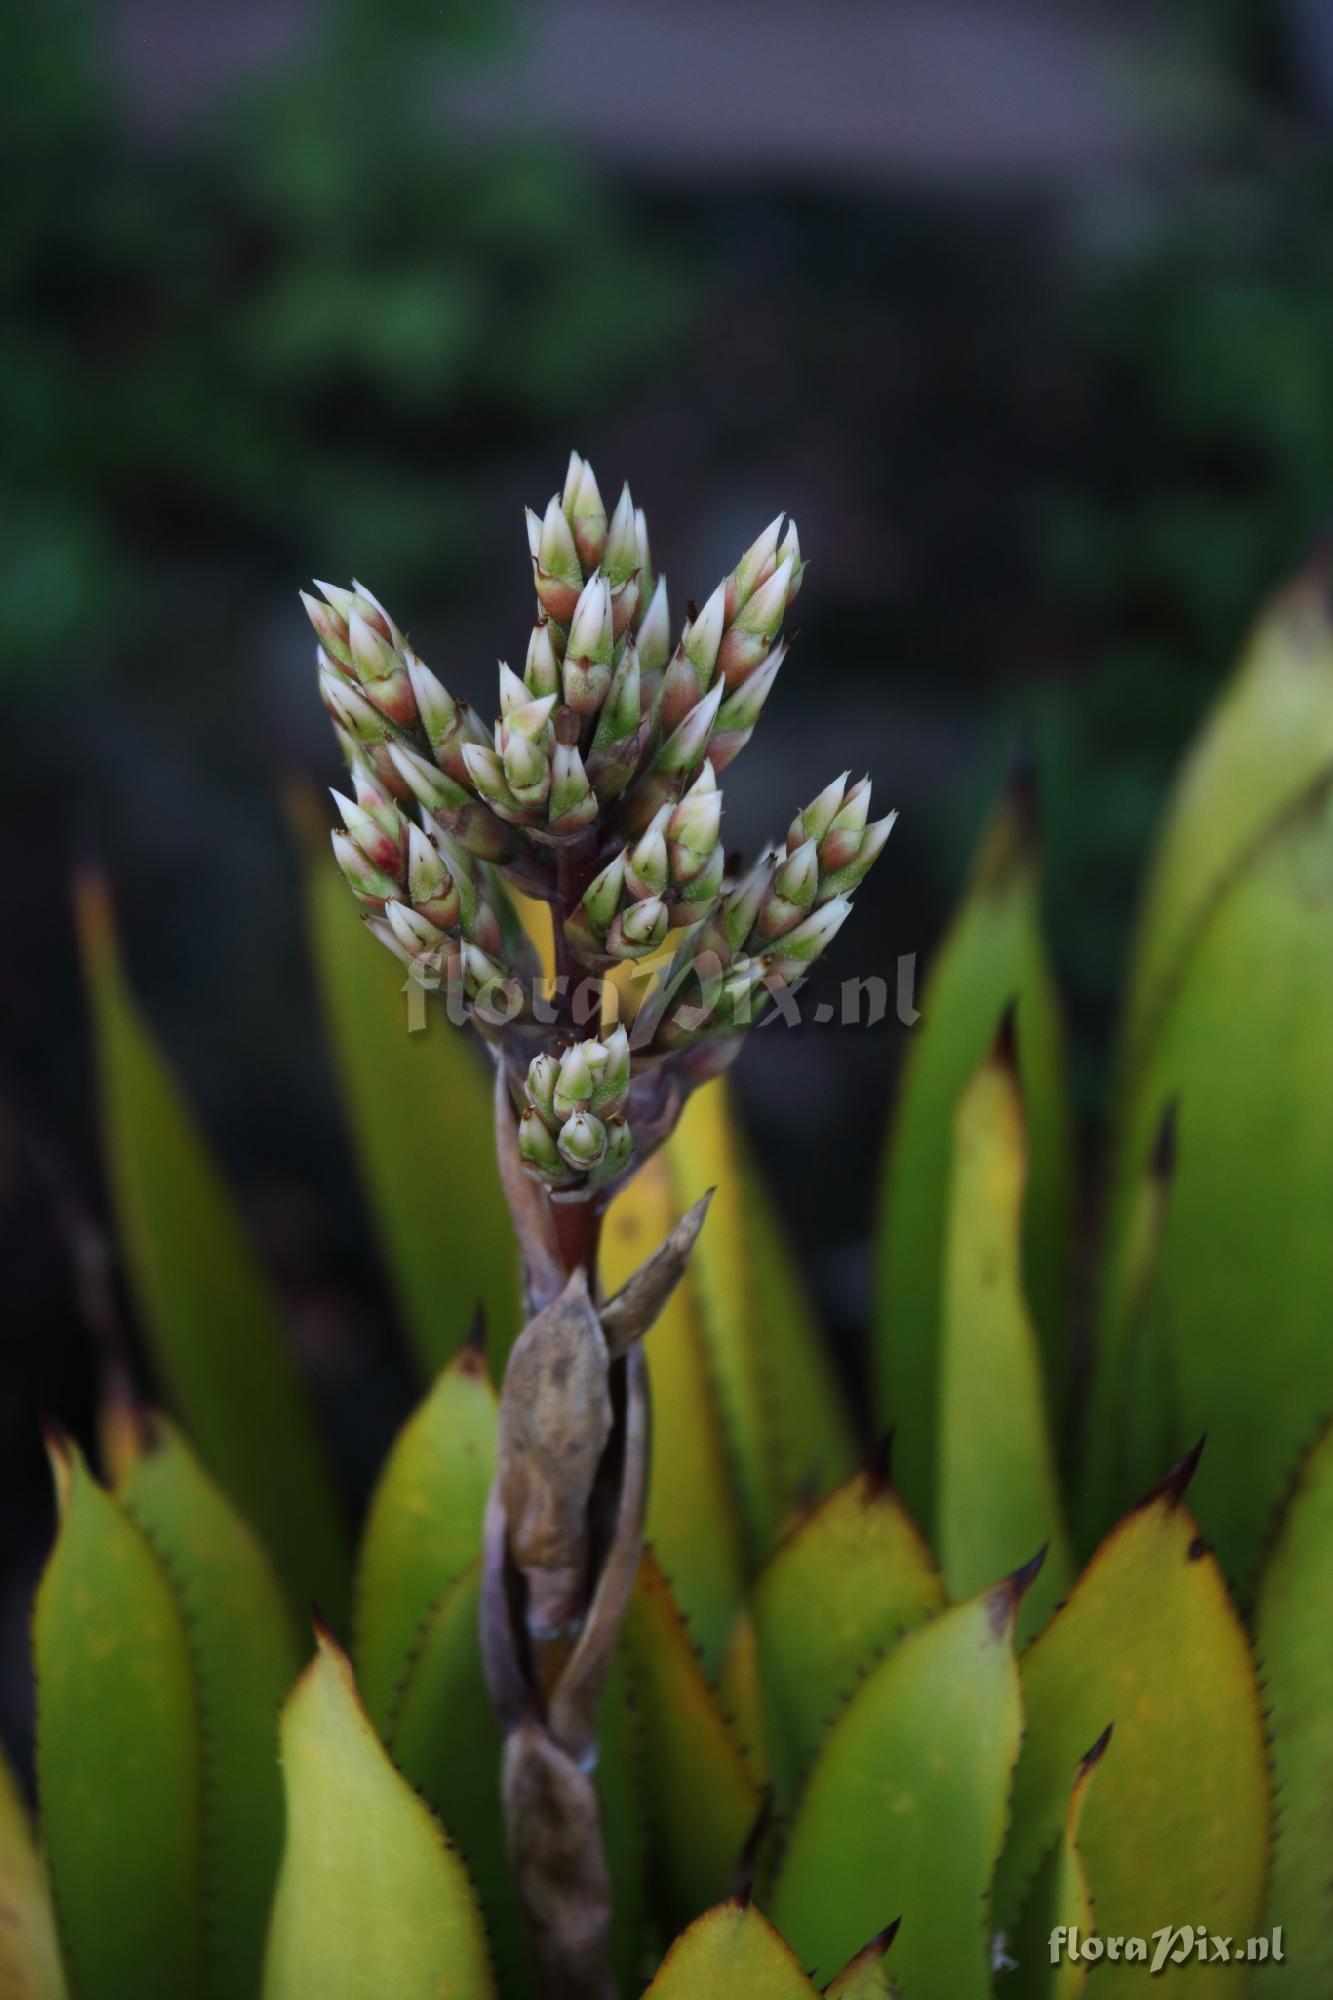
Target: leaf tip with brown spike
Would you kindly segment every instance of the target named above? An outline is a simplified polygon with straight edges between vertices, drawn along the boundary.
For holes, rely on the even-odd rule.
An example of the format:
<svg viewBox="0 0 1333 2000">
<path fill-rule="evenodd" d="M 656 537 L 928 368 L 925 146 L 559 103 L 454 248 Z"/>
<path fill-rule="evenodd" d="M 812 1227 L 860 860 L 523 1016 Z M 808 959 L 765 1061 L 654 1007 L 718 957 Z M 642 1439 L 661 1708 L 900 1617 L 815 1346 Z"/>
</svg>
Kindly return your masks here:
<svg viewBox="0 0 1333 2000">
<path fill-rule="evenodd" d="M 1135 1511 L 1142 1511 L 1159 1503 L 1169 1512 L 1174 1512 L 1182 1502 L 1198 1467 L 1207 1439 L 1206 1431 L 1199 1438 L 1195 1444 L 1168 1472 L 1162 1480 L 1143 1497 Z"/>
</svg>

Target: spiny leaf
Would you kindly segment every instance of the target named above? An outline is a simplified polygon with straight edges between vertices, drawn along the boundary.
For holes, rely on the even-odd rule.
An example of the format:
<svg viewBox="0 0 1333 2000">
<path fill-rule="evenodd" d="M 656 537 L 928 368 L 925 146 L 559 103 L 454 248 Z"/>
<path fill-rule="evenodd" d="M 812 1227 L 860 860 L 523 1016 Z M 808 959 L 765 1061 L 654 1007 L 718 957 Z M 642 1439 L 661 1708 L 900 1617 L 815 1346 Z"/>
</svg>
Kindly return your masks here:
<svg viewBox="0 0 1333 2000">
<path fill-rule="evenodd" d="M 155 1361 L 203 1460 L 272 1550 L 284 1581 L 299 1602 L 316 1593 L 330 1609 L 341 1606 L 346 1588 L 345 1539 L 330 1477 L 289 1350 L 278 1304 L 179 1088 L 132 996 L 120 964 L 105 887 L 90 876 L 80 884 L 79 919 L 86 981 L 93 1012 L 107 1172 L 132 1288 Z"/>
<path fill-rule="evenodd" d="M 165 1570 L 140 1529 L 92 1477 L 77 1450 L 53 1448 L 62 1519 L 37 1595 L 33 1636 L 38 1697 L 37 1767 L 43 1826 L 64 1960 L 72 1990 L 85 2000 L 140 2000 L 144 1993 L 197 1994 L 204 1991 L 201 1837 L 200 1721 L 184 1624 Z"/>
<path fill-rule="evenodd" d="M 862 1949 L 824 1989 L 824 2000 L 897 2000 L 899 1989 L 889 1973 L 888 1954 L 899 1928 L 899 1920 L 894 1920 Z"/>
<path fill-rule="evenodd" d="M 695 1653 L 668 1584 L 651 1552 L 645 1554 L 623 1632 L 630 1679 L 642 1730 L 645 1798 L 652 1851 L 652 1882 L 673 1921 L 683 1921 L 709 1906 L 729 1885 L 745 1841 L 760 1809 L 760 1793 Z"/>
<path fill-rule="evenodd" d="M 398 1683 L 431 1608 L 479 1551 L 486 1499 L 495 1470 L 498 1402 L 479 1351 L 467 1344 L 453 1357 L 394 1442 L 374 1493 L 358 1558 L 355 1599 L 355 1658 L 361 1691 L 368 1713 L 382 1733 L 386 1730 Z"/>
<path fill-rule="evenodd" d="M 1278 595 L 1259 621 L 1246 653 L 1205 724 L 1176 785 L 1146 891 L 1126 1009 L 1123 1071 L 1131 1075 L 1142 1059 L 1210 907 L 1242 863 L 1333 762 L 1333 622 L 1330 617 L 1328 562 L 1323 554 Z"/>
<path fill-rule="evenodd" d="M 1327 1225 L 1328 1190 L 1333 1173 L 1333 909 L 1333 781 L 1319 786 L 1277 827 L 1213 907 L 1199 934 L 1135 1085 L 1112 1203 L 1111 1256 L 1128 1226 L 1135 1182 L 1169 1103 L 1178 1103 L 1178 1157 L 1146 1331 L 1166 1349 L 1164 1377 L 1178 1401 L 1177 1451 L 1204 1429 L 1211 1440 L 1194 1496 L 1198 1513 L 1242 1599 L 1252 1587 L 1266 1525 L 1273 1517 L 1296 1459 L 1333 1403 L 1333 1344 L 1328 1340 L 1327 1301 L 1333 1293 L 1333 1233 Z M 1143 1383 L 1137 1408 L 1123 1409 L 1124 1355 L 1111 1346 L 1100 1356 L 1097 1403 L 1103 1421 L 1135 1426 L 1155 1418 L 1142 1404 L 1153 1383 Z M 1101 1495 L 1106 1514 L 1126 1496 Z"/>
<path fill-rule="evenodd" d="M 6 1759 L 0 1754 L 0 2000 L 67 2000 L 45 1867 L 38 1851 L 20 1791 Z"/>
<path fill-rule="evenodd" d="M 1012 1965 L 1004 1983 L 1009 2000 L 1077 2000 L 1084 1991 L 1091 1967 L 1088 1961 L 1069 1952 L 1065 1947 L 1089 1936 L 1095 1928 L 1095 1904 L 1079 1844 L 1082 1815 L 1091 1782 L 1111 1739 L 1109 1727 L 1080 1761 L 1074 1777 L 1062 1833 L 1041 1866 L 1016 1930 L 1005 1942 L 1005 1955 Z"/>
<path fill-rule="evenodd" d="M 438 1000 L 427 996 L 424 1031 L 409 1033 L 403 969 L 361 926 L 321 831 L 304 840 L 308 922 L 313 960 L 340 1086 L 366 1192 L 401 1313 L 424 1370 L 434 1374 L 462 1342 L 477 1298 L 484 1303 L 492 1360 L 498 1367 L 519 1329 L 517 1262 L 512 1233 L 495 1163 L 490 1089 L 470 1038 L 451 1027 Z M 308 827 L 310 812 L 298 802 L 298 815 Z"/>
<path fill-rule="evenodd" d="M 738 1501 L 711 1375 L 694 1271 L 689 1268 L 644 1341 L 653 1397 L 654 1447 L 646 1532 L 670 1575 L 707 1668 L 715 1671 L 742 1591 L 742 1533 Z M 666 1165 L 659 1156 L 647 1161 L 610 1205 L 603 1228 L 602 1273 L 604 1290 L 609 1297 L 665 1239 L 679 1215 Z M 719 1226 L 716 1213 L 709 1213 L 702 1236 Z"/>
<path fill-rule="evenodd" d="M 475 1558 L 430 1608 L 414 1647 L 400 1664 L 400 1679 L 389 1713 L 387 1741 L 396 1766 L 431 1806 L 458 1845 L 486 1912 L 502 1991 L 517 1995 L 529 1993 L 522 1923 L 508 1864 L 500 1794 L 502 1743 L 485 1684 L 479 1638 L 480 1558 Z"/>
<path fill-rule="evenodd" d="M 134 1462 L 117 1495 L 158 1554 L 177 1598 L 190 1654 L 200 1714 L 202 1843 L 206 1993 L 220 2000 L 252 2000 L 259 1979 L 264 1937 L 282 1838 L 281 1786 L 274 1756 L 278 1710 L 299 1668 L 300 1657 L 286 1604 L 263 1549 L 174 1429 L 161 1418 L 152 1418 L 153 1442 Z"/>
<path fill-rule="evenodd" d="M 1070 1215 L 1070 1126 L 1065 1094 L 1058 1001 L 1041 933 L 1039 875 L 1027 781 L 1016 782 L 985 834 L 963 905 L 934 959 L 922 1000 L 923 1018 L 910 1034 L 894 1118 L 879 1217 L 874 1363 L 879 1423 L 896 1429 L 898 1474 L 905 1499 L 929 1533 L 935 1528 L 941 1300 L 950 1152 L 950 1122 L 958 1095 L 988 1048 L 1002 1008 L 1016 1000 L 1017 1036 L 1031 1163 L 1024 1227 L 1024 1281 L 1039 1336 L 1050 1407 L 1062 1411 L 1067 1374 L 1065 1304 Z"/>
<path fill-rule="evenodd" d="M 887 1466 L 876 1464 L 843 1484 L 789 1534 L 756 1580 L 748 1606 L 755 1642 L 765 1742 L 777 1809 L 784 1813 L 794 1801 L 828 1727 L 864 1673 L 906 1633 L 943 1607 L 944 1590 L 925 1544 L 887 1481 Z"/>
<path fill-rule="evenodd" d="M 1329 1623 L 1333 1592 L 1333 1425 L 1329 1425 L 1304 1462 L 1263 1575 L 1257 1608 L 1256 1649 L 1269 1703 L 1277 1808 L 1275 1847 L 1264 1924 L 1284 1926 L 1288 1966 L 1272 1967 L 1257 1977 L 1261 1991 L 1277 1995 L 1294 1974 L 1313 1990 L 1333 1986 L 1333 1893 L 1329 1865 L 1333 1827 L 1333 1712 L 1329 1700 Z"/>
<path fill-rule="evenodd" d="M 1047 1559 L 1022 1608 L 1020 1635 L 1036 1630 L 1069 1584 L 1072 1566 L 1050 1435 L 1039 1353 L 1023 1290 L 1020 1246 L 1028 1161 L 1023 1106 L 1006 1017 L 1001 1036 L 964 1088 L 953 1117 L 953 1156 L 945 1257 L 937 1520 L 944 1575 L 951 1595 L 962 1599 L 1045 1544 Z"/>
<path fill-rule="evenodd" d="M 1028 1726 L 1014 1787 L 1012 1826 L 996 1886 L 997 1923 L 1009 1929 L 1045 1854 L 1059 1838 L 1066 1816 L 1070 1771 L 1107 1724 L 1114 1724 L 1113 1747 L 1083 1808 L 1080 1843 L 1103 1935 L 1148 1936 L 1165 1921 L 1207 1921 L 1210 1931 L 1246 1937 L 1257 1930 L 1269 1837 L 1269 1788 L 1258 1692 L 1247 1644 L 1218 1569 L 1181 1499 L 1194 1459 L 1190 1459 L 1107 1538 L 1063 1607 L 1024 1655 L 1022 1676 Z M 1173 1978 L 1190 1996 L 1233 1991 L 1226 1968 L 1193 1964 L 1174 1970 Z M 1097 1986 L 1106 2000 L 1130 1999 L 1142 1988 L 1141 1966 L 1105 1963 L 1098 1967 Z"/>
<path fill-rule="evenodd" d="M 854 1457 L 848 1426 L 819 1335 L 754 1168 L 746 1160 L 724 1078 L 694 1092 L 664 1152 L 681 1214 L 709 1186 L 717 1185 L 709 1218 L 692 1255 L 692 1273 L 709 1362 L 737 1479 L 751 1552 L 760 1556 L 770 1546 L 788 1507 L 802 1491 L 824 1492 L 849 1469 Z"/>
<path fill-rule="evenodd" d="M 722 2000 L 722 1996 L 744 1996 L 744 2000 L 810 2000 L 817 1992 L 778 1932 L 753 1905 L 732 1902 L 716 1907 L 697 1919 L 674 1943 L 645 1996 L 645 2000 Z"/>
<path fill-rule="evenodd" d="M 770 1905 L 775 1922 L 818 1979 L 829 1980 L 884 1919 L 886 1905 L 904 1916 L 894 1948 L 895 1974 L 907 1999 L 981 2000 L 990 1993 L 987 1892 L 1003 1836 L 1010 1781 L 1023 1728 L 1013 1629 L 1027 1572 L 943 1613 L 911 1634 L 866 1679 L 830 1730 L 798 1807 Z"/>
<path fill-rule="evenodd" d="M 323 1633 L 315 1656 L 282 1712 L 281 1750 L 287 1807 L 286 1841 L 270 1927 L 262 2000 L 384 2000 L 493 2000 L 494 1986 L 479 1909 L 464 1866 L 428 1809 L 394 1769 L 358 1699 L 349 1661 Z"/>
</svg>

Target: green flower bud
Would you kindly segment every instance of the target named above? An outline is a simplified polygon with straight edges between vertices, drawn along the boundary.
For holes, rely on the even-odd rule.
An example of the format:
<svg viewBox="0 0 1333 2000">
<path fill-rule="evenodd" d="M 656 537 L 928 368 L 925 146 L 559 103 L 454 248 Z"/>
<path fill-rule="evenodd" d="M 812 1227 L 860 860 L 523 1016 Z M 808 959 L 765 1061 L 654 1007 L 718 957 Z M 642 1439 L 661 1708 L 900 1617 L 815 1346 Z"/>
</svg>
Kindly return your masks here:
<svg viewBox="0 0 1333 2000">
<path fill-rule="evenodd" d="M 575 1170 L 586 1171 L 596 1166 L 605 1155 L 607 1143 L 606 1129 L 601 1121 L 588 1112 L 580 1110 L 575 1112 L 562 1126 L 556 1140 L 560 1157 Z"/>
</svg>

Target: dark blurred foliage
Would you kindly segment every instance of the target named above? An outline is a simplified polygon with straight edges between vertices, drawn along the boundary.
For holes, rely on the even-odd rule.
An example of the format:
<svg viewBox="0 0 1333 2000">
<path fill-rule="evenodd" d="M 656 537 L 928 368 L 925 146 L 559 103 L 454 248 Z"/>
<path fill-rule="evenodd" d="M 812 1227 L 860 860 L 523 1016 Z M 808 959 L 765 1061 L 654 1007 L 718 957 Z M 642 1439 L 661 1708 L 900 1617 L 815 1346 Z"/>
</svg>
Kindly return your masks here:
<svg viewBox="0 0 1333 2000">
<path fill-rule="evenodd" d="M 492 6 L 338 0 L 287 59 L 221 88 L 166 136 L 129 118 L 93 4 L 0 10 L 6 83 L 0 227 L 0 691 L 7 709 L 8 951 L 0 962 L 0 1247 L 13 1319 L 0 1447 L 28 1571 L 46 1529 L 36 1407 L 87 1423 L 94 1370 L 27 1151 L 32 1127 L 54 1135 L 90 1189 L 97 1179 L 84 1024 L 66 912 L 70 860 L 92 840 L 113 873 L 133 976 L 290 1298 L 295 1335 L 358 1481 L 407 1395 L 316 1028 L 280 795 L 283 767 L 336 776 L 294 588 L 306 575 L 365 576 L 459 693 L 492 708 L 494 654 L 522 655 L 529 613 L 520 502 L 543 503 L 576 444 L 612 490 L 629 473 L 681 614 L 781 504 L 796 512 L 811 565 L 792 662 L 727 793 L 727 840 L 752 849 L 852 756 L 904 817 L 822 979 L 881 972 L 939 935 L 981 816 L 1025 740 L 1041 768 L 1053 936 L 1089 1132 L 1105 1117 L 1107 1054 L 1137 883 L 1170 771 L 1264 596 L 1321 530 L 1333 466 L 1333 169 L 1300 22 L 1309 9 L 1205 0 L 1171 13 L 1213 81 L 1202 114 L 1142 70 L 1128 84 L 1190 134 L 1179 148 L 1075 185 L 661 178 L 647 186 L 527 133 L 454 131 L 441 108 L 441 84 L 506 62 L 524 21 Z M 738 1078 L 774 1187 L 846 1356 L 859 1350 L 871 1191 L 902 1032 L 890 1021 L 873 1033 L 765 1031 Z M 0 1612 L 5 1701 L 20 1704 L 22 1591 Z"/>
<path fill-rule="evenodd" d="M 437 68 L 495 57 L 513 22 L 498 7 L 339 0 L 310 48 L 259 81 L 242 83 L 187 142 L 158 150 L 127 132 L 97 52 L 97 10 L 53 0 L 34 35 L 32 10 L 6 10 L 0 40 L 11 101 L 0 152 L 7 191 L 2 254 L 7 315 L 0 352 L 0 504 L 12 525 L 0 570 L 7 662 L 79 643 L 136 617 L 148 572 L 191 543 L 230 547 L 258 573 L 284 574 L 304 545 L 319 546 L 338 575 L 357 562 L 393 593 L 458 573 L 475 557 L 475 520 L 460 482 L 441 480 L 423 445 L 447 426 L 455 458 L 494 448 L 514 426 L 566 421 L 591 399 L 594 354 L 598 393 L 613 392 L 663 355 L 681 321 L 681 286 L 662 262 L 629 242 L 601 188 L 563 151 L 533 141 L 483 147 L 450 140 L 431 101 Z"/>
</svg>

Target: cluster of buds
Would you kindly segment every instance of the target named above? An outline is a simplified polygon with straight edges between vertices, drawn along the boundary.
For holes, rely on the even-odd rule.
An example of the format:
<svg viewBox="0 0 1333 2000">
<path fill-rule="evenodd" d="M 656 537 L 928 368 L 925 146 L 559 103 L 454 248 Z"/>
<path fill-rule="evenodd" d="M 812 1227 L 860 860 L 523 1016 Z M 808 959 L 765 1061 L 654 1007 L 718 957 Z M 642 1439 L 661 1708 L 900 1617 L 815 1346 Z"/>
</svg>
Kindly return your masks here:
<svg viewBox="0 0 1333 2000">
<path fill-rule="evenodd" d="M 619 964 L 664 953 L 670 990 L 634 1041 L 640 1068 L 713 1034 L 721 1061 L 766 994 L 796 982 L 835 935 L 893 820 L 868 823 L 869 785 L 836 781 L 794 820 L 785 848 L 768 852 L 748 874 L 728 878 L 720 838 L 722 774 L 752 734 L 788 650 L 783 623 L 805 573 L 795 524 L 778 515 L 684 624 L 674 645 L 665 580 L 654 576 L 645 519 L 626 486 L 609 515 L 590 464 L 573 453 L 563 489 L 526 521 L 537 609 L 521 674 L 499 665 L 499 715 L 492 731 L 429 670 L 379 601 L 362 586 L 322 585 L 304 600 L 318 639 L 319 683 L 352 772 L 334 850 L 373 931 L 426 984 L 457 983 L 482 1016 L 481 994 L 527 979 L 522 1007 L 502 1010 L 531 1026 L 534 969 L 504 883 L 552 905 L 560 971 L 597 977 Z M 554 1115 L 552 1093 L 537 1090 L 525 1119 L 524 1163 L 552 1187 L 620 1171 L 628 1141 L 597 1108 L 583 1107 L 596 1131 Z M 701 1058 L 679 1078 L 688 1089 Z"/>
<path fill-rule="evenodd" d="M 348 760 L 353 797 L 334 789 L 332 794 L 343 824 L 332 832 L 333 850 L 340 869 L 362 906 L 368 928 L 426 985 L 457 984 L 470 997 L 508 987 L 523 995 L 516 971 L 530 969 L 527 958 L 514 912 L 502 885 L 447 832 L 423 812 L 421 824 L 409 819 L 378 781 L 370 763 L 357 751 Z"/>
<path fill-rule="evenodd" d="M 526 1106 L 519 1119 L 518 1150 L 530 1174 L 554 1191 L 581 1192 L 603 1187 L 624 1172 L 633 1154 L 633 1139 L 626 1116 L 631 1074 L 630 1049 L 626 1030 L 619 1026 L 603 1040 L 586 1039 L 573 1042 L 561 1052 L 545 1051 L 530 1062 L 524 1085 Z"/>
<path fill-rule="evenodd" d="M 685 958 L 666 973 L 661 990 L 672 999 L 654 1033 L 652 1046 L 662 1050 L 689 1044 L 707 1033 L 727 1032 L 750 1025 L 767 997 L 800 981 L 836 936 L 852 909 L 851 896 L 883 849 L 897 816 L 893 811 L 873 823 L 869 819 L 871 787 L 868 777 L 851 786 L 844 772 L 793 818 L 784 845 L 767 851 L 739 882 L 729 887 L 684 949 Z M 681 996 L 681 971 L 692 971 L 698 986 Z"/>
</svg>

